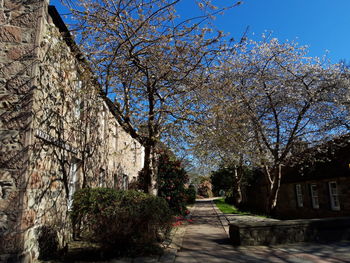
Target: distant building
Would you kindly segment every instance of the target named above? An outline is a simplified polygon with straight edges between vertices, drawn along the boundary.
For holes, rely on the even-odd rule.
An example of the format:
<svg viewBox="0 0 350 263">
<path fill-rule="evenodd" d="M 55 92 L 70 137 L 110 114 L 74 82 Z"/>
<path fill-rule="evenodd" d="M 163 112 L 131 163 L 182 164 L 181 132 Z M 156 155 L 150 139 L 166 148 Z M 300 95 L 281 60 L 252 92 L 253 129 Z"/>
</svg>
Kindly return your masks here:
<svg viewBox="0 0 350 263">
<path fill-rule="evenodd" d="M 67 29 L 54 7 L 48 7 L 48 0 L 23 1 L 3 0 L 0 4 L 0 172 L 0 261 L 5 262 L 10 259 L 14 262 L 31 262 L 38 257 L 38 237 L 43 228 L 55 230 L 62 248 L 72 236 L 69 230 L 70 223 L 68 215 L 74 192 L 81 187 L 113 187 L 119 189 L 126 189 L 137 180 L 138 173 L 143 167 L 144 148 L 123 129 L 116 120 L 112 101 L 104 96 L 92 78 Z"/>
<path fill-rule="evenodd" d="M 300 154 L 299 161 L 293 166 L 286 168 L 279 193 L 279 198 L 277 206 L 277 214 L 283 218 L 308 218 L 329 217 L 350 216 L 350 136 L 346 135 L 328 142 L 318 147 L 314 147 L 304 151 Z"/>
<path fill-rule="evenodd" d="M 276 216 L 283 219 L 316 218 L 350 216 L 350 135 L 346 135 L 325 143 L 319 146 L 306 149 L 297 153 L 289 160 L 292 165 L 286 166 L 282 169 L 282 179 L 277 201 Z M 267 193 L 267 186 L 265 178 L 262 171 L 257 170 L 254 177 L 250 181 L 248 185 L 244 187 L 244 201 L 243 206 L 249 210 L 263 213 L 266 207 Z"/>
</svg>

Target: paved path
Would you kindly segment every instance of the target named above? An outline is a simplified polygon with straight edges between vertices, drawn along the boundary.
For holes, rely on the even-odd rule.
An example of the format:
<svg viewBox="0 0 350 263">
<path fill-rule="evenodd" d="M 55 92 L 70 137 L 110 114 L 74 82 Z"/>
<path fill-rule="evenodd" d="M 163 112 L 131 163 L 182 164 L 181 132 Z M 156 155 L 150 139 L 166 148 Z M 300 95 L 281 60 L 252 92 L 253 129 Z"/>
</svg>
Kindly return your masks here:
<svg viewBox="0 0 350 263">
<path fill-rule="evenodd" d="M 233 247 L 230 243 L 226 232 L 220 221 L 216 210 L 211 200 L 201 200 L 196 202 L 193 213 L 193 224 L 187 226 L 181 250 L 176 255 L 175 263 L 218 263 L 235 262 L 239 263 L 248 262 L 297 263 L 350 263 L 350 242 L 341 242 L 327 245 L 317 244 L 298 244 L 268 247 L 261 246 L 247 247 Z"/>
</svg>

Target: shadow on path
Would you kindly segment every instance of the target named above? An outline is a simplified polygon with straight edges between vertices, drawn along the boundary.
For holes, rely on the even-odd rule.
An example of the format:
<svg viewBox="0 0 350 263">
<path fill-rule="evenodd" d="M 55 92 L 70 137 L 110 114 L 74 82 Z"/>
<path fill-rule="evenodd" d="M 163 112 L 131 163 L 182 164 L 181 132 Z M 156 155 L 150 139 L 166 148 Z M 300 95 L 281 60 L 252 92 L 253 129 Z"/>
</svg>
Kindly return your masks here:
<svg viewBox="0 0 350 263">
<path fill-rule="evenodd" d="M 236 247 L 232 246 L 228 237 L 214 209 L 212 200 L 198 200 L 195 205 L 192 218 L 193 222 L 191 225 L 187 226 L 181 250 L 178 252 L 175 263 L 218 263 L 235 262 L 239 263 L 248 262 L 304 263 L 350 263 L 350 242 L 348 241 L 331 244 L 292 244 L 281 246 L 268 247 L 264 246 Z"/>
</svg>

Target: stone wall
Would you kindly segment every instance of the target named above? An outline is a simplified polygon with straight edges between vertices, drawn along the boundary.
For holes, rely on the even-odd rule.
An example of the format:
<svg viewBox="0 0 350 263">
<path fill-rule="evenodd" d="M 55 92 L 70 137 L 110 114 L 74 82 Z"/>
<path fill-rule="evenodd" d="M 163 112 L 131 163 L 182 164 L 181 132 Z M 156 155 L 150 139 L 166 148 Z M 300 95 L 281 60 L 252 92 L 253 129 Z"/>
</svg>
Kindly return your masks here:
<svg viewBox="0 0 350 263">
<path fill-rule="evenodd" d="M 90 87 L 89 82 L 85 79 L 84 70 L 80 65 L 71 49 L 66 43 L 48 11 L 48 7 L 44 5 L 43 10 L 45 14 L 42 18 L 42 24 L 40 31 L 39 47 L 37 53 L 37 64 L 35 68 L 34 78 L 35 88 L 33 92 L 31 132 L 32 130 L 31 148 L 29 152 L 29 166 L 27 170 L 26 189 L 23 200 L 23 212 L 25 216 L 21 221 L 24 233 L 22 253 L 28 257 L 35 259 L 40 255 L 38 239 L 41 229 L 48 229 L 57 235 L 59 248 L 63 248 L 71 237 L 69 230 L 70 224 L 68 210 L 75 190 L 82 186 L 86 174 L 84 164 L 85 152 L 82 139 L 85 138 L 86 123 L 93 125 L 92 130 L 98 130 L 98 122 L 91 119 L 98 106 L 86 113 L 80 106 L 85 97 L 89 101 L 96 93 L 84 91 Z M 88 135 L 88 141 L 93 142 L 92 146 L 97 147 L 97 135 Z"/>
<path fill-rule="evenodd" d="M 26 174 L 29 158 L 28 154 L 31 144 L 31 123 L 32 119 L 31 110 L 33 94 L 38 42 L 43 14 L 44 1 L 40 0 L 25 1 L 21 0 L 0 0 L 0 7 L 0 129 L 0 254 L 17 254 L 23 249 L 24 226 L 31 221 L 32 215 L 24 212 L 23 205 L 27 179 Z"/>
<path fill-rule="evenodd" d="M 91 77 L 90 71 L 79 58 L 72 44 L 72 39 L 67 39 L 68 35 L 55 8 L 48 9 L 48 2 L 44 0 L 0 0 L 0 19 L 1 65 L 0 78 L 1 112 L 0 141 L 1 145 L 0 188 L 0 261 L 10 258 L 15 261 L 25 260 L 30 262 L 39 256 L 39 244 L 38 239 L 43 229 L 50 229 L 57 235 L 59 248 L 63 248 L 71 238 L 69 216 L 69 210 L 73 194 L 78 189 L 84 187 L 108 187 L 123 188 L 136 179 L 143 166 L 143 147 L 122 129 L 110 111 Z"/>
<path fill-rule="evenodd" d="M 127 133 L 123 129 L 118 123 L 116 124 L 114 116 L 109 112 L 109 135 L 108 140 L 109 150 L 107 159 L 109 162 L 107 166 L 110 175 L 113 176 L 114 186 L 119 189 L 122 189 L 126 186 L 122 184 L 126 177 L 128 182 L 124 182 L 131 187 L 133 187 L 133 184 L 137 182 L 138 172 L 143 168 L 144 154 L 144 150 L 140 143 L 134 139 Z"/>
<path fill-rule="evenodd" d="M 259 245 L 274 245 L 301 242 L 310 242 L 314 241 L 321 242 L 325 242 L 345 240 L 350 240 L 350 217 L 340 218 L 293 220 L 258 222 L 247 224 L 242 223 L 240 224 L 230 224 L 229 229 L 230 237 L 232 244 L 237 246 L 240 245 L 252 246 Z"/>
</svg>

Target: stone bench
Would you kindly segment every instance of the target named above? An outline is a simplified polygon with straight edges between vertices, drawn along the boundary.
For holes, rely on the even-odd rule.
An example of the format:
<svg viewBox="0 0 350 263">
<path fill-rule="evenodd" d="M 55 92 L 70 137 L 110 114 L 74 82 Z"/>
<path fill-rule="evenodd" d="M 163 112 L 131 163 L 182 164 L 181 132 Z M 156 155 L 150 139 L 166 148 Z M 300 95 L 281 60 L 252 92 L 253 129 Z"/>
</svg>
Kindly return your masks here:
<svg viewBox="0 0 350 263">
<path fill-rule="evenodd" d="M 237 246 L 241 245 L 245 246 L 264 245 L 272 245 L 301 242 L 324 242 L 346 240 L 350 240 L 350 217 L 343 217 L 341 218 L 307 219 L 271 221 L 272 220 L 257 222 L 249 222 L 245 223 L 241 222 L 229 223 L 229 232 L 232 243 Z"/>
</svg>

